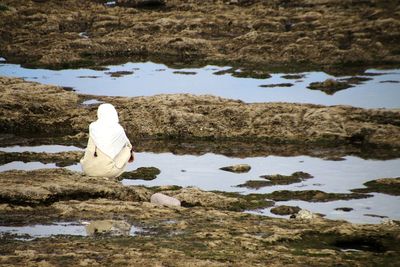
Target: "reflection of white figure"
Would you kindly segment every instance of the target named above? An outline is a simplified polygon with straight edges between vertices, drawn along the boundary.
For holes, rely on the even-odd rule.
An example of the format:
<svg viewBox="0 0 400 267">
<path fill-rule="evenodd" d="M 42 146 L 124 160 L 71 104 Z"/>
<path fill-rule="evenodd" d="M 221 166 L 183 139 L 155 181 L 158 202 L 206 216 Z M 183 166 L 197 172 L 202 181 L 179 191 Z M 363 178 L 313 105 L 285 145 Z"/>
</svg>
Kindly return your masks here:
<svg viewBox="0 0 400 267">
<path fill-rule="evenodd" d="M 99 234 L 105 234 L 115 236 L 127 236 L 131 233 L 130 232 L 132 226 L 128 223 L 124 221 L 106 220 L 97 220 L 99 221 L 94 221 L 87 225 L 85 227 L 87 234 L 87 235 L 91 236 Z"/>
<path fill-rule="evenodd" d="M 109 104 L 101 104 L 98 109 L 97 114 L 98 117 L 97 121 L 91 123 L 89 127 L 89 138 L 87 147 L 84 156 L 81 160 L 82 169 L 85 175 L 92 176 L 117 177 L 123 173 L 128 163 L 134 161 L 134 156 L 131 144 L 127 137 L 123 128 L 119 123 L 118 115 L 113 105 Z"/>
</svg>

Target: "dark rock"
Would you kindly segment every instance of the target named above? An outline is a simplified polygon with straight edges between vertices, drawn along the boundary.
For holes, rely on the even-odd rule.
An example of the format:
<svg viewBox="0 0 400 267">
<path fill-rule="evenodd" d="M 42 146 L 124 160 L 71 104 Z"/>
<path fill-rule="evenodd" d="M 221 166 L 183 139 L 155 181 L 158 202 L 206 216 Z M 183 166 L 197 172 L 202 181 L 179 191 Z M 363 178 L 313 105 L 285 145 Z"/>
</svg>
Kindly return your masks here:
<svg viewBox="0 0 400 267">
<path fill-rule="evenodd" d="M 380 81 L 380 83 L 400 83 L 400 81 L 394 80 L 387 80 L 383 81 Z"/>
<path fill-rule="evenodd" d="M 133 171 L 129 172 L 124 172 L 120 177 L 120 179 L 137 179 L 148 180 L 152 180 L 156 178 L 159 173 L 160 175 L 160 171 L 158 168 L 154 167 L 139 167 L 139 168 Z"/>
<path fill-rule="evenodd" d="M 172 73 L 176 74 L 189 75 L 193 75 L 198 74 L 196 72 L 184 71 L 175 71 Z"/>
<path fill-rule="evenodd" d="M 274 84 L 260 85 L 259 87 L 267 88 L 276 87 L 290 87 L 294 85 L 291 83 L 280 83 L 278 84 Z"/>
<path fill-rule="evenodd" d="M 271 193 L 265 195 L 266 197 L 275 201 L 301 200 L 305 201 L 314 202 L 325 202 L 337 200 L 359 199 L 364 198 L 372 197 L 372 195 L 356 193 L 327 193 L 322 191 L 316 190 L 294 191 L 284 190 L 279 191 L 275 191 Z"/>
<path fill-rule="evenodd" d="M 280 206 L 277 206 L 271 209 L 271 213 L 278 215 L 289 215 L 296 214 L 302 209 L 297 206 L 293 207 L 294 206 L 289 206 L 284 205 Z"/>
<path fill-rule="evenodd" d="M 110 75 L 112 77 L 121 77 L 126 75 L 130 75 L 134 73 L 133 71 L 117 71 L 113 72 L 106 72 L 106 74 Z"/>
<path fill-rule="evenodd" d="M 349 212 L 353 210 L 353 208 L 347 207 L 338 207 L 340 208 L 336 208 L 335 210 L 347 212 Z"/>
<path fill-rule="evenodd" d="M 244 173 L 250 171 L 251 167 L 250 165 L 246 164 L 238 164 L 236 165 L 228 166 L 220 168 L 220 170 L 222 170 L 237 173 Z"/>
<path fill-rule="evenodd" d="M 400 177 L 396 177 L 398 178 L 383 178 L 366 182 L 366 183 L 363 184 L 368 188 L 353 189 L 352 192 L 365 193 L 376 192 L 381 193 L 398 196 L 400 195 Z"/>
<path fill-rule="evenodd" d="M 164 0 L 116 0 L 116 4 L 117 6 L 132 7 L 138 8 L 139 7 L 151 7 L 164 6 L 166 1 Z"/>
<path fill-rule="evenodd" d="M 281 78 L 288 79 L 295 79 L 295 80 L 304 78 L 306 76 L 302 74 L 288 74 L 286 75 L 281 76 Z"/>
<path fill-rule="evenodd" d="M 323 82 L 314 82 L 310 84 L 307 88 L 314 90 L 319 90 L 324 92 L 329 95 L 332 95 L 338 91 L 343 90 L 354 86 L 346 82 L 342 82 L 337 80 L 332 79 L 328 79 Z"/>
<path fill-rule="evenodd" d="M 273 184 L 269 181 L 255 180 L 249 180 L 245 182 L 245 183 L 237 185 L 237 187 L 245 187 L 251 189 L 258 189 L 266 186 L 270 186 Z"/>
</svg>

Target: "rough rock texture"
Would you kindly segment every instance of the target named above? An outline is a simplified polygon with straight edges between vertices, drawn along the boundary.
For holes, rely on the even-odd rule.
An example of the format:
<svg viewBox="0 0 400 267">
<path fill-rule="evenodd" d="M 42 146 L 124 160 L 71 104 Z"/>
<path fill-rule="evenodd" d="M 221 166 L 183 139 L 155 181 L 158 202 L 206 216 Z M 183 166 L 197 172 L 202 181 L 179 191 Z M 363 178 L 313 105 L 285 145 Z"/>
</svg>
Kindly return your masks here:
<svg viewBox="0 0 400 267">
<path fill-rule="evenodd" d="M 135 202 L 104 199 L 82 201 L 61 201 L 46 207 L 35 208 L 10 205 L 0 205 L 0 219 L 12 218 L 6 225 L 25 225 L 27 220 L 38 223 L 51 222 L 55 220 L 67 221 L 73 219 L 90 221 L 111 219 L 122 220 L 141 228 L 145 231 L 133 237 L 102 237 L 96 238 L 74 237 L 60 237 L 44 238 L 22 242 L 9 235 L 0 236 L 0 264 L 14 266 L 61 265 L 70 266 L 87 265 L 92 266 L 96 265 L 107 266 L 113 265 L 130 266 L 139 264 L 145 266 L 273 266 L 332 266 L 336 265 L 351 266 L 394 266 L 400 259 L 399 235 L 400 229 L 397 224 L 385 225 L 357 225 L 339 221 L 332 221 L 321 218 L 310 220 L 291 220 L 271 218 L 236 212 L 224 211 L 201 207 L 189 208 L 164 208 L 145 202 Z M 40 220 L 43 210 L 47 210 L 47 216 L 45 221 Z"/>
<path fill-rule="evenodd" d="M 247 181 L 243 184 L 238 185 L 238 187 L 244 187 L 258 189 L 262 187 L 268 186 L 279 185 L 286 185 L 294 183 L 298 183 L 303 181 L 307 179 L 313 178 L 313 176 L 309 174 L 304 172 L 299 171 L 294 173 L 290 175 L 282 175 L 278 174 L 272 175 L 263 175 L 259 177 L 263 178 L 267 180 L 249 180 Z"/>
<path fill-rule="evenodd" d="M 27 172 L 25 171 L 9 171 L 0 173 L 0 202 L 7 203 L 29 204 L 30 205 L 52 203 L 64 199 L 82 199 L 97 198 L 101 197 L 105 198 L 141 201 L 148 200 L 151 194 L 149 190 L 139 187 L 126 187 L 112 179 L 82 176 L 82 174 L 64 169 L 44 169 Z"/>
<path fill-rule="evenodd" d="M 369 181 L 363 184 L 368 188 L 355 189 L 351 191 L 355 192 L 363 192 L 361 193 L 370 192 L 376 192 L 393 195 L 398 196 L 400 195 L 400 177 L 396 177 L 398 178 L 382 178 L 375 180 Z"/>
<path fill-rule="evenodd" d="M 293 206 L 280 205 L 282 206 L 278 206 L 274 207 L 270 210 L 271 212 L 271 213 L 279 215 L 290 215 L 298 213 L 301 209 L 297 206 L 293 207 Z"/>
<path fill-rule="evenodd" d="M 177 95 L 160 95 L 149 97 L 121 98 L 117 97 L 99 97 L 100 100 L 114 104 L 120 115 L 120 121 L 130 138 L 134 140 L 147 138 L 158 139 L 174 138 L 178 139 L 245 140 L 256 142 L 294 143 L 357 144 L 382 145 L 400 147 L 400 110 L 363 109 L 344 106 L 336 106 L 330 107 L 307 104 L 269 103 L 246 104 L 239 101 L 234 101 L 212 96 L 196 96 L 184 94 Z M 96 107 L 80 105 L 80 96 L 74 93 L 61 88 L 24 81 L 20 79 L 0 77 L 0 127 L 2 133 L 49 136 L 59 135 L 86 142 L 89 122 L 96 120 Z"/>
<path fill-rule="evenodd" d="M 265 1 L 261 0 L 247 1 L 222 1 L 168 0 L 163 8 L 151 10 L 119 7 L 107 7 L 103 1 L 28 1 L 4 0 L 0 12 L 0 54 L 10 60 L 37 65 L 56 67 L 93 64 L 93 58 L 127 57 L 167 61 L 171 58 L 180 61 L 192 62 L 196 60 L 204 61 L 257 64 L 308 64 L 323 65 L 342 64 L 398 63 L 400 59 L 398 44 L 400 37 L 400 8 L 397 1 L 377 0 L 342 1 L 336 0 L 310 1 L 306 0 L 284 1 L 279 0 Z M 138 1 L 120 0 L 119 2 L 137 3 L 151 1 Z M 88 35 L 79 35 L 82 31 Z"/>
<path fill-rule="evenodd" d="M 161 172 L 158 168 L 154 167 L 140 167 L 133 171 L 125 172 L 118 178 L 121 179 L 135 179 L 150 180 L 154 180 Z"/>
<path fill-rule="evenodd" d="M 251 167 L 250 165 L 246 164 L 238 164 L 236 165 L 228 166 L 220 168 L 220 170 L 222 170 L 237 173 L 245 173 L 250 171 Z"/>
</svg>

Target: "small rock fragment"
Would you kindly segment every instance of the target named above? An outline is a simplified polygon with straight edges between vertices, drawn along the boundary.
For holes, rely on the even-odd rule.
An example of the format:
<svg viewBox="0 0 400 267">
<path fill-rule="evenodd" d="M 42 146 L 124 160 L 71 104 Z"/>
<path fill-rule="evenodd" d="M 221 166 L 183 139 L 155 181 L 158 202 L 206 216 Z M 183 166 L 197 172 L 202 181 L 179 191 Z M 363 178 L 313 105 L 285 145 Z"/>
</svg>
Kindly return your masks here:
<svg viewBox="0 0 400 267">
<path fill-rule="evenodd" d="M 238 164 L 236 165 L 228 166 L 220 168 L 220 170 L 222 170 L 237 173 L 244 173 L 250 171 L 251 167 L 250 165 L 246 164 Z"/>
</svg>

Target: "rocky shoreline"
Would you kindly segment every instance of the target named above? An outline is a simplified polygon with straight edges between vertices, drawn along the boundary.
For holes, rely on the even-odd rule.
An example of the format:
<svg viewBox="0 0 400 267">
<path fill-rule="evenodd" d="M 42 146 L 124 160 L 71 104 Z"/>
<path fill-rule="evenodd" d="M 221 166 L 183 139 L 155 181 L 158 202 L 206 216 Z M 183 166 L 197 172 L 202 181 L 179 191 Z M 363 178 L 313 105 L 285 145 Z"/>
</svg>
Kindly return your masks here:
<svg viewBox="0 0 400 267">
<path fill-rule="evenodd" d="M 400 111 L 385 109 L 364 109 L 345 106 L 322 106 L 309 104 L 269 103 L 246 104 L 240 101 L 229 100 L 208 95 L 196 96 L 185 94 L 159 95 L 148 97 L 136 97 L 130 98 L 101 96 L 96 98 L 102 101 L 112 103 L 119 112 L 120 122 L 126 130 L 129 138 L 134 141 L 143 139 L 164 140 L 168 139 L 187 140 L 216 140 L 251 141 L 261 143 L 283 144 L 287 143 L 339 145 L 351 144 L 386 147 L 396 149 L 400 146 Z M 0 116 L 0 127 L 3 133 L 24 136 L 46 136 L 67 138 L 83 142 L 87 141 L 87 127 L 96 117 L 96 105 L 82 105 L 83 100 L 88 97 L 58 87 L 29 82 L 15 78 L 0 77 L 0 93 L 1 99 Z"/>
<path fill-rule="evenodd" d="M 241 195 L 237 193 L 209 192 L 195 188 L 124 186 L 117 180 L 92 178 L 61 168 L 27 171 L 9 171 L 0 173 L 0 225 L 7 226 L 89 221 L 96 225 L 98 220 L 117 225 L 133 225 L 141 227 L 145 231 L 135 236 L 111 236 L 106 233 L 88 237 L 61 236 L 22 241 L 12 234 L 0 234 L 0 263 L 6 265 L 97 265 L 116 264 L 129 265 L 141 262 L 145 265 L 170 264 L 177 266 L 213 266 L 294 265 L 314 266 L 340 264 L 348 265 L 371 264 L 379 265 L 399 261 L 399 223 L 391 220 L 384 224 L 370 225 L 357 225 L 342 221 L 334 221 L 291 207 L 284 207 L 285 212 L 289 210 L 303 215 L 288 219 L 280 219 L 243 213 L 243 211 L 272 207 L 276 201 L 297 199 L 314 202 L 323 202 L 341 199 L 367 198 L 371 192 L 398 194 L 398 179 L 380 179 L 367 183 L 368 189 L 354 189 L 354 193 L 332 193 L 315 190 L 293 191 L 282 190 L 266 194 Z M 250 104 L 209 96 L 175 95 L 160 95 L 151 97 L 124 98 L 120 97 L 95 97 L 102 101 L 113 103 L 119 111 L 121 120 L 129 136 L 144 150 L 175 151 L 179 153 L 217 151 L 230 155 L 245 155 L 261 145 L 255 152 L 263 155 L 274 154 L 291 155 L 306 152 L 318 157 L 341 160 L 341 156 L 353 153 L 369 158 L 398 158 L 399 110 L 371 110 L 341 106 L 328 107 L 315 105 L 282 103 Z M 96 116 L 96 105 L 82 105 L 83 101 L 92 98 L 62 88 L 30 82 L 15 78 L 0 77 L 1 146 L 32 144 L 41 140 L 51 143 L 85 146 L 87 126 Z M 81 151 L 54 153 L 0 152 L 3 164 L 17 160 L 29 162 L 37 161 L 65 166 L 76 163 L 82 155 Z M 160 207 L 149 202 L 150 195 L 158 192 L 174 197 L 182 203 L 182 207 Z M 198 140 L 201 145 L 191 147 L 191 140 Z M 279 144 L 288 140 L 290 144 Z M 164 143 L 171 146 L 159 146 Z M 83 249 L 79 253 L 76 247 Z"/>
<path fill-rule="evenodd" d="M 280 205 L 279 201 L 296 200 L 319 203 L 339 200 L 359 200 L 379 194 L 399 196 L 400 178 L 385 176 L 372 179 L 347 192 L 332 193 L 319 190 L 277 190 L 261 194 L 206 191 L 193 187 L 167 186 L 125 186 L 117 179 L 85 177 L 81 173 L 62 168 L 79 162 L 83 151 L 45 152 L 0 152 L 0 166 L 17 161 L 27 162 L 56 163 L 52 169 L 0 171 L 0 266 L 299 266 L 396 266 L 400 260 L 400 222 L 369 213 L 384 220 L 379 224 L 355 224 L 340 220 L 331 220 L 295 206 Z M 115 6 L 102 0 L 80 1 L 37 0 L 31 1 L 4 0 L 0 4 L 0 61 L 54 69 L 84 66 L 104 70 L 103 65 L 118 61 L 150 61 L 159 62 L 179 68 L 212 64 L 233 67 L 216 74 L 261 78 L 269 77 L 270 70 L 317 69 L 332 73 L 343 73 L 344 68 L 351 68 L 351 75 L 362 73 L 367 66 L 400 66 L 400 7 L 397 1 L 371 0 L 342 1 L 338 0 L 237 0 L 208 1 L 182 0 L 151 1 L 143 0 L 117 0 Z M 97 104 L 82 104 L 87 100 L 95 99 L 114 104 L 120 115 L 120 121 L 137 151 L 163 152 L 197 155 L 216 153 L 239 158 L 270 155 L 289 156 L 307 155 L 333 161 L 341 161 L 348 155 L 377 160 L 400 158 L 400 109 L 365 109 L 348 106 L 328 106 L 288 103 L 261 103 L 251 104 L 208 95 L 198 96 L 183 94 L 142 97 L 114 97 L 77 94 L 73 89 L 41 84 L 20 79 L 0 76 L 0 147 L 63 144 L 85 148 L 89 123 L 96 118 Z M 63 235 L 35 237 L 1 230 L 6 227 L 24 227 L 34 225 L 87 225 L 88 236 Z M 254 188 L 299 183 L 314 176 L 299 170 L 291 175 L 271 174 L 249 178 L 236 186 Z M 356 77 L 334 80 L 330 79 L 313 84 L 311 88 L 331 94 L 359 81 Z M 147 167 L 127 173 L 125 178 L 156 179 L 162 169 Z M 166 207 L 150 203 L 154 192 L 178 199 L 182 206 Z M 291 216 L 286 219 L 256 215 L 256 210 L 272 208 L 271 213 Z M 221 167 L 226 170 L 248 172 L 252 167 L 242 163 L 241 168 Z M 116 71 L 108 74 L 114 78 L 129 73 Z M 353 208 L 342 206 L 335 210 L 350 212 Z M 149 7 L 146 2 L 160 2 L 164 4 Z M 300 76 L 288 74 L 287 79 L 296 79 Z M 141 229 L 132 235 L 130 227 Z M 264 86 L 291 86 L 287 83 Z M 181 74 L 192 75 L 187 71 L 174 71 Z"/>
<path fill-rule="evenodd" d="M 61 3 L 53 0 L 41 1 L 23 1 L 7 0 L 2 2 L 0 10 L 0 55 L 9 61 L 31 66 L 58 68 L 95 65 L 99 62 L 110 62 L 111 58 L 122 58 L 126 62 L 128 58 L 134 61 L 146 60 L 174 64 L 205 64 L 209 63 L 255 67 L 259 69 L 264 66 L 314 68 L 341 66 L 359 66 L 393 64 L 398 65 L 400 61 L 398 45 L 400 33 L 400 11 L 397 1 L 371 0 L 352 1 L 350 5 L 346 1 L 334 0 L 311 1 L 307 0 L 285 1 L 278 0 L 270 1 L 253 0 L 249 1 L 194 1 L 168 0 L 160 7 L 150 8 L 129 8 L 122 6 L 110 7 L 100 0 L 84 1 L 75 0 Z"/>
</svg>

